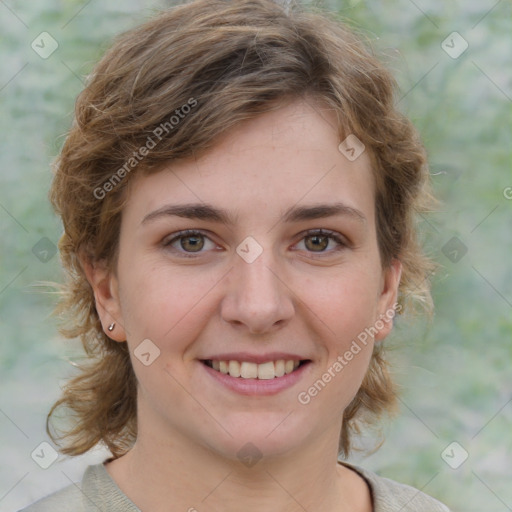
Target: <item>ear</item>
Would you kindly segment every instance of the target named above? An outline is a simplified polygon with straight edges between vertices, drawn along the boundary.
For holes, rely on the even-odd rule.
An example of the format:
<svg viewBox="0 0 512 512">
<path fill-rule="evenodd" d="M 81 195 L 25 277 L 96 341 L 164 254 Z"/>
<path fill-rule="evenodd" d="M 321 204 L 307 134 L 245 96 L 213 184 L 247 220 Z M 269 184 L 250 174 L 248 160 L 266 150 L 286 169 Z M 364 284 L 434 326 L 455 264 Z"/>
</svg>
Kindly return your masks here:
<svg viewBox="0 0 512 512">
<path fill-rule="evenodd" d="M 108 337 L 116 341 L 121 342 L 126 341 L 126 333 L 123 320 L 119 297 L 119 288 L 117 278 L 113 272 L 107 267 L 106 262 L 95 262 L 93 263 L 88 260 L 80 260 L 88 281 L 92 288 L 94 293 L 96 309 L 100 318 L 102 324 L 103 330 Z M 112 331 L 108 328 L 113 325 Z"/>
<path fill-rule="evenodd" d="M 379 326 L 378 331 L 375 336 L 375 341 L 382 341 L 389 335 L 393 327 L 393 319 L 396 313 L 401 309 L 397 302 L 398 292 L 402 271 L 402 263 L 397 259 L 393 259 L 388 267 L 383 270 L 383 283 L 379 298 L 378 312 L 379 316 L 376 322 L 376 326 Z"/>
</svg>

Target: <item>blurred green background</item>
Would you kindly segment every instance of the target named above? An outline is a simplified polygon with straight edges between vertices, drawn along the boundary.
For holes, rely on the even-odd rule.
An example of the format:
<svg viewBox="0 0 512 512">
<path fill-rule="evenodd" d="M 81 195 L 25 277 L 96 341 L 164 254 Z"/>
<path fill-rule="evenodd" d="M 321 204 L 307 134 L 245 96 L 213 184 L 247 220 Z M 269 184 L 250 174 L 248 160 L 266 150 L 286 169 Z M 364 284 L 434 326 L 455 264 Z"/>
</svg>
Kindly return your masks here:
<svg viewBox="0 0 512 512">
<path fill-rule="evenodd" d="M 390 343 L 394 371 L 402 389 L 400 417 L 384 424 L 385 443 L 374 455 L 355 454 L 351 460 L 383 475 L 414 486 L 441 499 L 455 511 L 496 512 L 512 510 L 512 336 L 512 214 L 511 56 L 512 10 L 510 1 L 333 0 L 319 3 L 350 21 L 371 43 L 394 72 L 400 85 L 399 106 L 418 126 L 428 150 L 435 189 L 442 202 L 437 212 L 419 220 L 427 251 L 442 265 L 434 278 L 435 319 L 398 322 Z M 33 285 L 38 281 L 62 279 L 55 245 L 62 230 L 46 199 L 51 179 L 50 164 L 58 152 L 70 123 L 75 98 L 83 86 L 83 79 L 116 34 L 139 23 L 169 2 L 125 0 L 121 3 L 69 0 L 38 2 L 0 1 L 0 143 L 0 420 L 2 463 L 0 467 L 0 511 L 13 511 L 80 478 L 85 465 L 102 460 L 105 453 L 100 449 L 74 460 L 59 456 L 59 461 L 44 471 L 30 455 L 47 437 L 44 427 L 45 414 L 59 394 L 59 384 L 70 374 L 69 359 L 78 352 L 79 346 L 59 338 L 51 313 L 54 298 Z M 59 46 L 50 56 L 52 40 L 39 34 L 47 31 Z M 368 436 L 360 442 L 368 446 Z"/>
</svg>

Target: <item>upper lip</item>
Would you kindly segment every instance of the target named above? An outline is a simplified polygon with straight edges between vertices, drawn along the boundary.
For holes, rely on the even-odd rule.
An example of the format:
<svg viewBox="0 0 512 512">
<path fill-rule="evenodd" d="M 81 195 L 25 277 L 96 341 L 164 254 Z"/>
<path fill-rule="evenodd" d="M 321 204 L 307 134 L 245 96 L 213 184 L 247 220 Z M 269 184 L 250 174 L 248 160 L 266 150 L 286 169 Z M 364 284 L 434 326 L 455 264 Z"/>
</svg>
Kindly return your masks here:
<svg viewBox="0 0 512 512">
<path fill-rule="evenodd" d="M 301 361 L 309 359 L 295 354 L 280 352 L 273 352 L 265 354 L 253 354 L 242 352 L 244 353 L 225 353 L 217 354 L 202 358 L 200 360 L 207 360 L 230 361 L 230 360 L 242 362 L 250 362 L 259 364 L 271 361 L 283 360 L 287 361 L 288 360 Z"/>
</svg>

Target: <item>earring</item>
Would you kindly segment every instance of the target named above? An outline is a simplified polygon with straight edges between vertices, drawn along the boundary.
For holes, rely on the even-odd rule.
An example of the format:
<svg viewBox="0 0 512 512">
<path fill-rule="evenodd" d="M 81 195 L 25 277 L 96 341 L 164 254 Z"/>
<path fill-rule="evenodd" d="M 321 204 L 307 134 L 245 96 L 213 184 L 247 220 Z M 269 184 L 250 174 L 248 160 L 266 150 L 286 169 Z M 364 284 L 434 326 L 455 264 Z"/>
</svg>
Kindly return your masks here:
<svg viewBox="0 0 512 512">
<path fill-rule="evenodd" d="M 115 326 L 115 323 L 113 323 L 108 326 L 108 331 L 110 331 L 110 332 L 114 330 Z"/>
</svg>

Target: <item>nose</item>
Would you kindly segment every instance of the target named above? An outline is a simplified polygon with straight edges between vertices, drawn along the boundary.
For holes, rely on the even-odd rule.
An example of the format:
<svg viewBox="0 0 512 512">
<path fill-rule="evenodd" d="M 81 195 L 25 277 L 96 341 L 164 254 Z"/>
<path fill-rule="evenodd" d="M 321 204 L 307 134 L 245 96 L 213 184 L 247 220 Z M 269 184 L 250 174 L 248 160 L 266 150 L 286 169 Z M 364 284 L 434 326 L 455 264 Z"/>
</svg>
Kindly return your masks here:
<svg viewBox="0 0 512 512">
<path fill-rule="evenodd" d="M 249 333 L 256 334 L 269 333 L 286 325 L 293 316 L 295 311 L 292 291 L 287 282 L 283 270 L 277 265 L 276 260 L 272 257 L 271 250 L 266 249 L 255 260 L 249 263 L 236 254 L 235 258 L 234 267 L 228 274 L 228 290 L 222 302 L 221 313 L 223 319 L 238 328 L 245 328 Z"/>
</svg>

